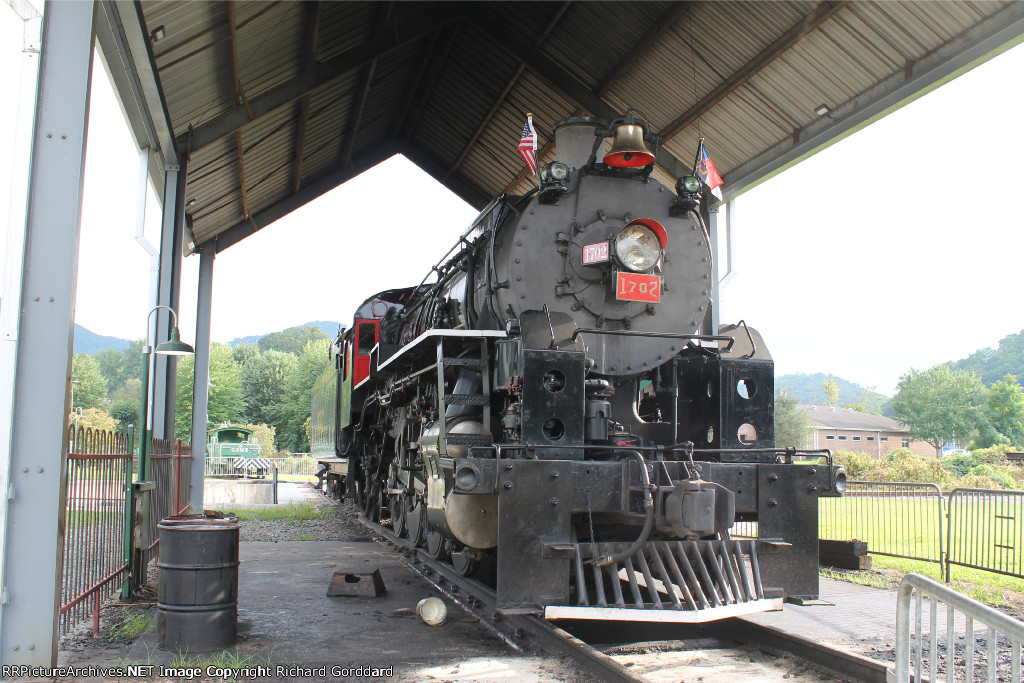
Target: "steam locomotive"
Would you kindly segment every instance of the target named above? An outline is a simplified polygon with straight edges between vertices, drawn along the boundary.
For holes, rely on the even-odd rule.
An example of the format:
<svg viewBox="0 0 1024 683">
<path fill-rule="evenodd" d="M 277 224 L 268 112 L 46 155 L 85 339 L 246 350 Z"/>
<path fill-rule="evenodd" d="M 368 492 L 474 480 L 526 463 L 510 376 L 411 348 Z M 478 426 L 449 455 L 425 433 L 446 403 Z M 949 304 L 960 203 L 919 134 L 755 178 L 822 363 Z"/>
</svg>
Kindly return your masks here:
<svg viewBox="0 0 1024 683">
<path fill-rule="evenodd" d="M 506 613 L 540 613 L 547 618 L 699 622 L 781 607 L 783 600 L 818 597 L 817 498 L 842 494 L 846 476 L 826 452 L 774 448 L 774 364 L 758 332 L 741 322 L 711 330 L 712 256 L 701 184 L 696 177 L 681 177 L 673 191 L 651 177 L 658 138 L 645 122 L 629 113 L 612 121 L 576 118 L 555 125 L 557 160 L 542 167 L 537 188 L 521 196 L 501 195 L 491 202 L 419 286 L 383 291 L 367 299 L 332 347 L 333 362 L 316 385 L 312 419 L 314 450 L 334 452 L 323 464 L 336 491 L 348 490 L 362 512 L 461 572 L 494 582 L 498 609 Z M 736 522 L 747 522 L 744 538 L 734 533 Z"/>
</svg>

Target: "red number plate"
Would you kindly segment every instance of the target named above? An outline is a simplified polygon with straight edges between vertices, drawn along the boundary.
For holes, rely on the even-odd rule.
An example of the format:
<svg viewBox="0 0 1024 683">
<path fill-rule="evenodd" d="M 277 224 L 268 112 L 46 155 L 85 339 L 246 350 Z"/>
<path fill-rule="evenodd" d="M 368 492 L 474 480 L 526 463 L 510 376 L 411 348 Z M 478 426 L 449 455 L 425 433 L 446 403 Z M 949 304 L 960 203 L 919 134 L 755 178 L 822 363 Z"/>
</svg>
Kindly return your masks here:
<svg viewBox="0 0 1024 683">
<path fill-rule="evenodd" d="M 582 263 L 585 265 L 596 263 L 605 262 L 609 260 L 609 245 L 608 241 L 585 245 L 584 244 L 582 252 Z"/>
<path fill-rule="evenodd" d="M 621 300 L 651 302 L 655 303 L 660 302 L 661 294 L 662 278 L 658 276 L 622 272 L 618 272 L 616 284 L 616 299 Z"/>
</svg>

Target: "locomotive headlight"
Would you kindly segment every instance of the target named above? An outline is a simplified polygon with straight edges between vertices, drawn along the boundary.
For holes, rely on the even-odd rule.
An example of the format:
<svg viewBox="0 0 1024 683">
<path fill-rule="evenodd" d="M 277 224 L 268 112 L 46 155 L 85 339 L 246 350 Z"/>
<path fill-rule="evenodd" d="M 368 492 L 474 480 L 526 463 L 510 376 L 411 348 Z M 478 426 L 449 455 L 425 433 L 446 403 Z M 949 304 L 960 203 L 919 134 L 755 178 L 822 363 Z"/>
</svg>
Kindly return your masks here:
<svg viewBox="0 0 1024 683">
<path fill-rule="evenodd" d="M 565 181 L 569 174 L 569 169 L 567 165 L 561 162 L 556 161 L 548 164 L 542 169 L 541 178 L 542 182 L 550 182 L 552 181 L 560 183 Z"/>
<path fill-rule="evenodd" d="M 690 176 L 686 176 L 681 178 L 680 178 L 677 184 L 677 192 L 695 193 L 700 190 L 700 182 L 696 177 Z"/>
<path fill-rule="evenodd" d="M 614 250 L 617 258 L 623 266 L 635 272 L 641 272 L 649 270 L 656 264 L 659 258 L 662 244 L 654 230 L 647 226 L 634 221 L 622 228 L 614 238 Z"/>
</svg>

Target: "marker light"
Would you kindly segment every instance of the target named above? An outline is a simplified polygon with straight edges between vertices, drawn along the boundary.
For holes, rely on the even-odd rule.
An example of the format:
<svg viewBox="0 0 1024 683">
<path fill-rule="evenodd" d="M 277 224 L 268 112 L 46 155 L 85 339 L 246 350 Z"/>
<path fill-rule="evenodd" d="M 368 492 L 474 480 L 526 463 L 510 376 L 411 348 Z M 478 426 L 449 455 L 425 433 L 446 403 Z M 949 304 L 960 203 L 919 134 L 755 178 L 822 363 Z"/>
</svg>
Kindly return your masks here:
<svg viewBox="0 0 1024 683">
<path fill-rule="evenodd" d="M 541 176 L 541 180 L 545 182 L 555 181 L 556 182 L 562 182 L 566 180 L 569 174 L 569 169 L 567 165 L 561 162 L 556 161 L 548 164 L 542 169 Z"/>
</svg>

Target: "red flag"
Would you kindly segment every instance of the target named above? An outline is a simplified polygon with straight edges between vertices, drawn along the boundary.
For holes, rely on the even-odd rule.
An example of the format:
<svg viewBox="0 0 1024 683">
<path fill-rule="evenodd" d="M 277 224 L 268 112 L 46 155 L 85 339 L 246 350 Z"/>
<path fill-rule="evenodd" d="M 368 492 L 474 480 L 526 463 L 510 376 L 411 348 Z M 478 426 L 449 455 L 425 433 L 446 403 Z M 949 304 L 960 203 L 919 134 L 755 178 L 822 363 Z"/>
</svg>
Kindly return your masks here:
<svg viewBox="0 0 1024 683">
<path fill-rule="evenodd" d="M 517 152 L 529 166 L 533 174 L 537 176 L 537 160 L 536 156 L 537 144 L 537 136 L 532 123 L 532 113 L 528 113 L 527 118 L 518 147 Z"/>
</svg>

